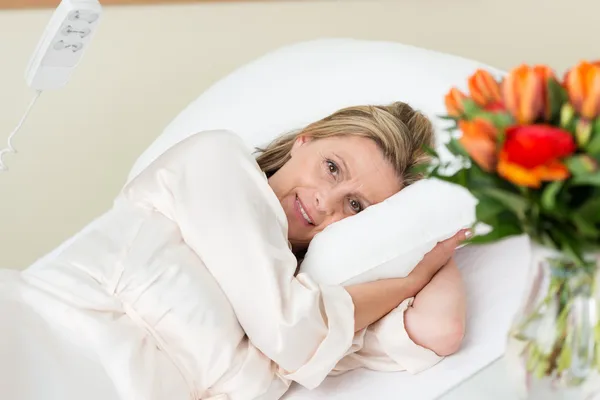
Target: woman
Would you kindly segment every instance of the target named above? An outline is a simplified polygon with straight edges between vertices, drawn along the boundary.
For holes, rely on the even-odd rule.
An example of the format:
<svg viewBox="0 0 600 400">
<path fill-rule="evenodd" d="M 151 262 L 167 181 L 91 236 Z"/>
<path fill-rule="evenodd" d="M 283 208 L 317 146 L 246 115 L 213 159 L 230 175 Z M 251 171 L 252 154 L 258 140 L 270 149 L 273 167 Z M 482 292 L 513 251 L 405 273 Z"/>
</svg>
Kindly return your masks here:
<svg viewBox="0 0 600 400">
<path fill-rule="evenodd" d="M 46 296 L 39 313 L 69 331 L 101 361 L 124 399 L 192 398 L 197 399 L 280 399 L 293 380 L 309 388 L 317 387 L 328 374 L 358 367 L 419 370 L 458 349 L 464 329 L 464 297 L 459 273 L 452 259 L 453 251 L 465 237 L 466 231 L 436 246 L 407 277 L 344 287 L 318 286 L 308 275 L 296 274 L 298 262 L 313 237 L 325 227 L 380 202 L 420 178 L 411 169 L 425 159 L 422 146 L 433 142 L 433 129 L 428 119 L 402 102 L 386 106 L 353 107 L 339 111 L 293 135 L 275 141 L 254 158 L 236 135 L 225 131 L 199 133 L 175 145 L 126 186 L 114 207 L 100 222 L 45 267 L 23 273 L 25 281 Z M 406 332 L 407 360 L 387 359 L 380 349 L 367 343 L 368 327 L 404 303 Z"/>
</svg>

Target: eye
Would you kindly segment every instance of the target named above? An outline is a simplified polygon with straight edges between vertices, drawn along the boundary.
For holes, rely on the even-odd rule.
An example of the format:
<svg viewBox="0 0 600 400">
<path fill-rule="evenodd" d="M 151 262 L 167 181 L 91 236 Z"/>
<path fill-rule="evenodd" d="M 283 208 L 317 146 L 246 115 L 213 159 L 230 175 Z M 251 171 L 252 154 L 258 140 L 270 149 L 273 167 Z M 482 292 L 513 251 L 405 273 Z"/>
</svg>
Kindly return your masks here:
<svg viewBox="0 0 600 400">
<path fill-rule="evenodd" d="M 339 169 L 336 163 L 330 160 L 326 160 L 326 164 L 329 171 L 332 175 L 336 175 L 339 171 Z"/>
<path fill-rule="evenodd" d="M 349 202 L 351 208 L 353 212 L 358 213 L 362 211 L 363 209 L 363 208 L 360 202 L 354 199 L 351 199 Z"/>
</svg>

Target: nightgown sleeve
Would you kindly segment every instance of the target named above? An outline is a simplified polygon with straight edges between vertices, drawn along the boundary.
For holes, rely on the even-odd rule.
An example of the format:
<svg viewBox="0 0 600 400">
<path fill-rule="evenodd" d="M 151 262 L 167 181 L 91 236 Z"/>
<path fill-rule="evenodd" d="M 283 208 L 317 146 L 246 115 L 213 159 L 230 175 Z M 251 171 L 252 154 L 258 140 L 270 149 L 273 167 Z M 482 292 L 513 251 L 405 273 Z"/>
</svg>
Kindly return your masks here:
<svg viewBox="0 0 600 400">
<path fill-rule="evenodd" d="M 415 298 L 407 298 L 398 307 L 378 321 L 357 333 L 354 338 L 352 346 L 346 355 L 336 366 L 330 375 L 335 376 L 354 369 L 363 368 L 379 371 L 406 371 L 412 374 L 416 374 L 428 369 L 440 362 L 443 358 L 431 350 L 416 344 L 409 336 L 404 323 L 405 314 Z"/>
<path fill-rule="evenodd" d="M 174 146 L 157 159 L 124 188 L 124 196 L 139 205 L 164 214 L 178 224 L 183 239 L 202 260 L 215 278 L 228 298 L 242 327 L 252 344 L 277 364 L 283 377 L 295 381 L 308 388 L 313 388 L 319 385 L 351 347 L 354 334 L 354 306 L 350 296 L 342 286 L 321 286 L 305 275 L 294 276 L 297 266 L 297 261 L 290 249 L 287 239 L 287 220 L 280 203 L 251 153 L 238 136 L 228 131 L 208 131 L 196 134 Z"/>
</svg>

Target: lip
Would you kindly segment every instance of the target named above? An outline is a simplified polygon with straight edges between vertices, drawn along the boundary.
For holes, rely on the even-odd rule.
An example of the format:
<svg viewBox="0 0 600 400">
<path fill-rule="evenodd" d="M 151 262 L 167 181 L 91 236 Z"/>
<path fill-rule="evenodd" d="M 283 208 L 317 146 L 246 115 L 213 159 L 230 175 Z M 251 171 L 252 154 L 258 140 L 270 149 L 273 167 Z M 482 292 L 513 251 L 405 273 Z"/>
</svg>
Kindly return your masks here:
<svg viewBox="0 0 600 400">
<path fill-rule="evenodd" d="M 315 221 L 305 205 L 300 199 L 296 194 L 294 204 L 294 209 L 296 212 L 298 219 L 306 226 L 314 226 L 314 220 Z M 299 203 L 300 204 L 310 219 L 313 223 L 313 224 L 308 223 L 304 217 L 299 207 Z"/>
</svg>

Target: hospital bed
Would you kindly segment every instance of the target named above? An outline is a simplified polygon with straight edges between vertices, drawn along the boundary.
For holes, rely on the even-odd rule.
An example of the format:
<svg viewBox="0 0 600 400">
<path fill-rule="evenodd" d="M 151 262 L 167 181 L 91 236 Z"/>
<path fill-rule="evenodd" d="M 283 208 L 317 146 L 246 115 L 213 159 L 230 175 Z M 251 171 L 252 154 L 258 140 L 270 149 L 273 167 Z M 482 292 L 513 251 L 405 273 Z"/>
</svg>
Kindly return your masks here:
<svg viewBox="0 0 600 400">
<path fill-rule="evenodd" d="M 386 102 L 404 100 L 434 118 L 443 111 L 443 95 L 451 85 L 464 82 L 467 75 L 483 65 L 474 61 L 394 43 L 360 41 L 348 39 L 325 39 L 286 46 L 244 66 L 217 83 L 186 108 L 137 161 L 130 174 L 130 179 L 166 148 L 194 132 L 211 129 L 228 129 L 265 140 L 276 132 L 283 132 L 292 127 L 299 127 L 345 105 Z M 458 251 L 457 260 L 466 282 L 468 301 L 467 333 L 461 350 L 430 369 L 416 375 L 358 370 L 328 379 L 313 392 L 294 385 L 283 399 L 295 400 L 422 399 L 436 399 L 502 355 L 508 328 L 524 288 L 529 260 L 529 243 L 525 237 L 515 237 L 492 245 L 464 247 Z M 23 303 L 22 281 L 17 271 L 0 271 L 0 383 L 0 395 L 3 399 L 26 400 L 117 399 L 114 386 L 103 367 L 86 348 L 79 347 L 63 339 L 61 333 L 37 313 L 35 298 Z M 75 236 L 32 265 L 31 269 L 42 268 L 45 261 L 57 254 L 79 235 Z M 302 103 L 305 107 L 287 104 L 288 100 Z"/>
</svg>

